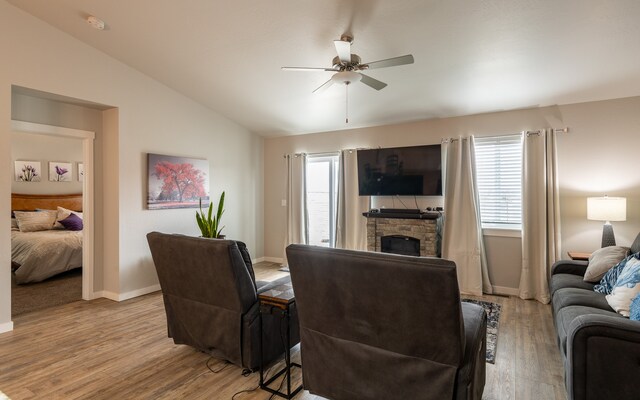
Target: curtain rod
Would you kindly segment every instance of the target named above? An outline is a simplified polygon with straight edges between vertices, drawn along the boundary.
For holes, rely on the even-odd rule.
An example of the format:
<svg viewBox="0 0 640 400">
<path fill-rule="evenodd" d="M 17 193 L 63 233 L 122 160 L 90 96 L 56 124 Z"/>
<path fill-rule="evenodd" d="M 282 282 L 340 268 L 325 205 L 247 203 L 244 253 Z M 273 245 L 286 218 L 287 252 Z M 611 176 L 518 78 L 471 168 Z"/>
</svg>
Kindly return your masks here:
<svg viewBox="0 0 640 400">
<path fill-rule="evenodd" d="M 532 131 L 526 130 L 528 131 L 523 131 L 515 133 L 509 134 L 500 135 L 482 136 L 485 137 L 492 137 L 509 136 L 516 135 L 524 133 L 527 137 L 533 135 L 540 135 L 541 131 L 541 130 Z M 564 128 L 557 128 L 553 129 L 554 134 L 555 133 L 567 133 L 570 131 L 568 126 Z M 460 140 L 457 138 L 443 138 L 441 141 L 442 144 Z M 463 138 L 464 141 L 467 138 Z"/>
</svg>

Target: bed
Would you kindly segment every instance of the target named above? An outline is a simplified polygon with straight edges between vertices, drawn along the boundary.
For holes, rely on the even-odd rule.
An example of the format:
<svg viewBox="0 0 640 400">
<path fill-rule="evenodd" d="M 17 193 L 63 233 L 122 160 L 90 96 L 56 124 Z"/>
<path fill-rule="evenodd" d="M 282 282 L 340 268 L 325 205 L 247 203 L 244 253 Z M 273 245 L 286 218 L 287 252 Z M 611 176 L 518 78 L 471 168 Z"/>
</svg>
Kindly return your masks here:
<svg viewBox="0 0 640 400">
<path fill-rule="evenodd" d="M 82 231 L 72 231 L 61 228 L 28 232 L 24 232 L 15 228 L 14 220 L 12 217 L 11 244 L 12 262 L 16 283 L 21 284 L 41 281 L 69 270 L 82 267 Z M 60 207 L 72 211 L 81 217 L 82 205 L 82 194 L 60 195 L 34 195 L 12 194 L 12 212 L 19 211 L 56 210 Z"/>
</svg>

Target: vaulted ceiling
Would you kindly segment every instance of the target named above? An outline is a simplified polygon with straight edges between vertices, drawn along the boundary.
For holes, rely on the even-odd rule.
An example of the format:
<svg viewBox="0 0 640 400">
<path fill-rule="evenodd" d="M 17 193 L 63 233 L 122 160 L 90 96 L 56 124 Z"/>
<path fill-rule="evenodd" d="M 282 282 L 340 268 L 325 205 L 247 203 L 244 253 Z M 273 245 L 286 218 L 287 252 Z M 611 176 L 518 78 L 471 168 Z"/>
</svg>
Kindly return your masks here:
<svg viewBox="0 0 640 400">
<path fill-rule="evenodd" d="M 144 73 L 259 134 L 269 136 L 326 131 L 521 108 L 572 103 L 640 95 L 640 0 L 629 0 L 303 0 L 7 0 L 14 5 Z M 311 92 L 331 77 L 331 72 L 282 72 L 281 66 L 330 67 L 336 51 L 332 42 L 347 32 L 355 38 L 352 49 L 365 62 L 413 53 L 415 64 L 368 71 L 368 75 L 389 85 L 379 92 L 360 83 L 348 86 L 349 124 L 345 124 L 346 86 L 335 85 L 322 93 Z M 102 31 L 91 29 L 84 19 L 90 14 L 105 20 L 107 28 Z"/>
</svg>

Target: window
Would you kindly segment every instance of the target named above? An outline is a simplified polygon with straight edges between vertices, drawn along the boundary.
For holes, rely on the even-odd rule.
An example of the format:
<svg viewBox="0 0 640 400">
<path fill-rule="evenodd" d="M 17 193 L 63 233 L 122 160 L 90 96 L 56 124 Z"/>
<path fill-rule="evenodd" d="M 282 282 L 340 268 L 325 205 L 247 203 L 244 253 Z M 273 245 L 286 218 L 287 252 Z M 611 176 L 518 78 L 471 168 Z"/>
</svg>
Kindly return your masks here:
<svg viewBox="0 0 640 400">
<path fill-rule="evenodd" d="M 482 226 L 484 228 L 521 229 L 522 213 L 522 135 L 509 135 L 507 136 L 476 138 L 475 143 L 476 174 L 480 205 Z"/>
<path fill-rule="evenodd" d="M 307 199 L 309 244 L 328 247 L 335 247 L 335 227 L 337 200 L 338 168 L 338 156 L 318 156 L 308 155 L 307 160 L 306 177 Z"/>
</svg>

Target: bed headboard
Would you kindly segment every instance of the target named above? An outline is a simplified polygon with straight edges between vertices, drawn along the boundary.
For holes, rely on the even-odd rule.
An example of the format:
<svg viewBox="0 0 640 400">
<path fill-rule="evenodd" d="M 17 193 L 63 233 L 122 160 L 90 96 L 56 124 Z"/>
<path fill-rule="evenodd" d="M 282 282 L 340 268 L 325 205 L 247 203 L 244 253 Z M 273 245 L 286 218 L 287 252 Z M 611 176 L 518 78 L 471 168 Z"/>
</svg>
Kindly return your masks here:
<svg viewBox="0 0 640 400">
<path fill-rule="evenodd" d="M 81 212 L 83 207 L 82 194 L 45 195 L 20 194 L 12 193 L 11 198 L 11 211 L 29 211 L 37 209 L 47 209 L 54 210 L 59 206 L 71 210 Z"/>
</svg>

